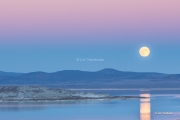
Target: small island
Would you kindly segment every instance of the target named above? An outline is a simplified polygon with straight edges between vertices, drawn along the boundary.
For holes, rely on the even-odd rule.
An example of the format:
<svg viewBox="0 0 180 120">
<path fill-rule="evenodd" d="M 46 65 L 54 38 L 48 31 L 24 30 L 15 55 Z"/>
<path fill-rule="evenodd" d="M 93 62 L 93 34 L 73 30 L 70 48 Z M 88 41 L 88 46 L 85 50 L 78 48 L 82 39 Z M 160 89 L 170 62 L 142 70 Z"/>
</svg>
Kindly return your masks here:
<svg viewBox="0 0 180 120">
<path fill-rule="evenodd" d="M 88 92 L 80 92 L 68 90 L 58 89 L 45 87 L 33 86 L 2 86 L 4 87 L 0 87 L 0 102 L 44 102 L 53 101 L 72 100 L 87 100 L 110 99 L 128 99 L 137 98 L 141 98 L 143 97 L 135 96 L 112 96 L 105 94 L 99 94 Z"/>
</svg>

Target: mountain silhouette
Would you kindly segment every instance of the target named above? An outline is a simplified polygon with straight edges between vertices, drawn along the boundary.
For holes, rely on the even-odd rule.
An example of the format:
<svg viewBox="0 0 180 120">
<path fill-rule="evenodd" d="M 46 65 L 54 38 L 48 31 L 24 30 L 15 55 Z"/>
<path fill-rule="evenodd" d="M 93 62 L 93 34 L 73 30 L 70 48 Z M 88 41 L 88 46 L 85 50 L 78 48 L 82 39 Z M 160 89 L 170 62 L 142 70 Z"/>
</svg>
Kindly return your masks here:
<svg viewBox="0 0 180 120">
<path fill-rule="evenodd" d="M 114 69 L 109 68 L 105 69 L 94 72 L 75 70 L 66 70 L 50 73 L 42 72 L 20 73 L 12 73 L 0 72 L 0 85 L 52 85 L 58 85 L 62 87 L 79 88 L 77 87 L 84 88 L 127 88 L 131 87 L 135 88 L 142 87 L 147 87 L 151 88 L 158 87 L 166 87 L 176 88 L 178 83 L 179 85 L 180 83 L 180 75 L 178 74 L 166 74 L 150 72 L 135 72 L 119 71 Z"/>
</svg>

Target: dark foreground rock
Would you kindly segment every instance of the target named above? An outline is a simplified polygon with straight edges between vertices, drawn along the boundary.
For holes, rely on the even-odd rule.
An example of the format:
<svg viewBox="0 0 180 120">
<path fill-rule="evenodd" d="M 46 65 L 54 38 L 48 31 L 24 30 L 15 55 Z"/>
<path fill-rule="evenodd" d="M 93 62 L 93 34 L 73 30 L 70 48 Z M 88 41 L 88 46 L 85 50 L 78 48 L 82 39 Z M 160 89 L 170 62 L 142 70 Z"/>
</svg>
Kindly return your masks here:
<svg viewBox="0 0 180 120">
<path fill-rule="evenodd" d="M 4 87 L 0 87 L 0 102 L 33 102 L 54 101 L 71 100 L 86 100 L 111 99 L 130 99 L 137 98 L 141 98 L 143 97 L 125 96 L 110 96 L 106 94 L 98 94 L 87 92 L 79 92 L 67 90 L 57 89 L 48 88 L 44 87 L 34 86 L 21 86 L 23 87 L 17 86 L 8 86 Z"/>
</svg>

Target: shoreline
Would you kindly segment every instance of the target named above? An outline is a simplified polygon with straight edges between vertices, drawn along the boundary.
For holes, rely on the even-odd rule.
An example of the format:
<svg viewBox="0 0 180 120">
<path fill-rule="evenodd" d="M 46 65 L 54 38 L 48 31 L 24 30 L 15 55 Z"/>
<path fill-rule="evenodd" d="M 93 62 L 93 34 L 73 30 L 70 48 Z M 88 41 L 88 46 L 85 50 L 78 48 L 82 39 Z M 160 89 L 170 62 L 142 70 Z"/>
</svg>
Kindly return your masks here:
<svg viewBox="0 0 180 120">
<path fill-rule="evenodd" d="M 107 97 L 93 98 L 87 98 L 89 97 L 85 98 L 70 98 L 54 99 L 30 99 L 32 98 L 26 99 L 3 99 L 5 100 L 1 99 L 0 98 L 0 103 L 10 103 L 8 102 L 15 103 L 19 103 L 23 102 L 21 103 L 25 102 L 27 103 L 34 102 L 38 102 L 36 103 L 41 102 L 59 102 L 74 101 L 81 101 L 96 100 L 124 100 L 139 99 L 149 99 L 149 97 L 132 96 L 131 96 L 111 96 Z"/>
<path fill-rule="evenodd" d="M 139 99 L 146 98 L 148 97 L 138 96 L 139 95 L 133 96 L 111 96 L 108 94 L 102 94 L 90 92 L 74 91 L 65 89 L 55 89 L 44 87 L 31 86 L 27 87 L 23 86 L 19 87 L 20 86 L 8 86 L 4 87 L 0 87 L 0 102 L 35 102 L 58 101 L 63 101 L 72 100 L 76 101 L 81 100 L 107 100 L 120 99 L 118 100 L 127 99 Z"/>
<path fill-rule="evenodd" d="M 101 91 L 109 90 L 113 91 L 118 90 L 137 90 L 144 91 L 157 90 L 180 90 L 180 88 L 129 88 L 131 89 L 127 88 L 121 88 L 123 89 L 115 88 L 99 88 L 95 89 L 97 88 L 93 89 L 76 89 L 66 88 L 69 90 L 103 90 Z"/>
</svg>

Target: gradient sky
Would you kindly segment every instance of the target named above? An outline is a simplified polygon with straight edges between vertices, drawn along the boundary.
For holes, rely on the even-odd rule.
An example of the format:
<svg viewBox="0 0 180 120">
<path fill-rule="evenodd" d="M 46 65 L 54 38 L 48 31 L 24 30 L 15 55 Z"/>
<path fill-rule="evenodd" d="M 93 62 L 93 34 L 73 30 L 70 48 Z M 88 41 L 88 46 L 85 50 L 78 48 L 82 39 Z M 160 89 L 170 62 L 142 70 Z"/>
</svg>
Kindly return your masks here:
<svg viewBox="0 0 180 120">
<path fill-rule="evenodd" d="M 180 73 L 180 6 L 180 0 L 114 0 L 36 0 L 0 0 L 0 71 L 24 72 L 41 71 L 51 72 L 70 69 L 77 70 L 95 71 L 105 68 L 112 68 L 124 71 L 161 72 L 166 73 Z M 139 57 L 138 51 L 141 46 L 148 46 L 151 50 L 151 55 L 146 58 Z M 104 62 L 77 62 L 75 58 L 101 58 L 105 60 Z"/>
</svg>

